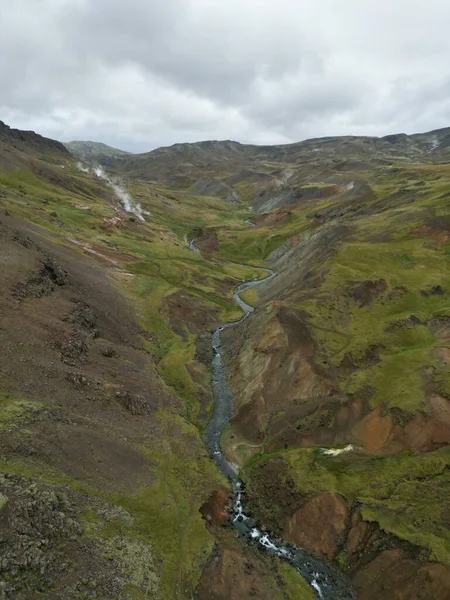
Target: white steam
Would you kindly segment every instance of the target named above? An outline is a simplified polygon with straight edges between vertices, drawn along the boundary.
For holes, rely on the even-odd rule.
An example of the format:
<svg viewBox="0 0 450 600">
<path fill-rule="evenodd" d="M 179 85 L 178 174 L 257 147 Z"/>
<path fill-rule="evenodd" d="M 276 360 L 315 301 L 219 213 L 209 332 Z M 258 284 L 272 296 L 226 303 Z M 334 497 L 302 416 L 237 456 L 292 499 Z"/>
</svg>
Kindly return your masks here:
<svg viewBox="0 0 450 600">
<path fill-rule="evenodd" d="M 96 176 L 102 179 L 107 182 L 114 191 L 125 211 L 135 214 L 140 220 L 145 221 L 142 210 L 141 205 L 133 200 L 129 193 L 117 182 L 108 177 L 101 166 L 94 167 L 94 172 Z"/>
<path fill-rule="evenodd" d="M 430 142 L 430 151 L 432 151 L 438 148 L 440 144 L 440 142 L 436 136 L 434 136 Z"/>
<path fill-rule="evenodd" d="M 84 165 L 80 162 L 78 162 L 77 165 L 76 165 L 79 170 L 86 173 L 89 173 L 89 168 L 82 166 Z"/>
</svg>

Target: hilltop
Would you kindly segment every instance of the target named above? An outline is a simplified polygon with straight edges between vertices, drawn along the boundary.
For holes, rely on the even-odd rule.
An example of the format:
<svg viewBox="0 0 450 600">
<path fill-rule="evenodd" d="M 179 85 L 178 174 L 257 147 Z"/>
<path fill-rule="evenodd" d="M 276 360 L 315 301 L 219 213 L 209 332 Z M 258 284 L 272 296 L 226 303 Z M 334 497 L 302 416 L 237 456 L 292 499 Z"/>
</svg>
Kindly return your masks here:
<svg viewBox="0 0 450 600">
<path fill-rule="evenodd" d="M 90 163 L 94 163 L 107 166 L 112 163 L 112 159 L 116 159 L 130 155 L 128 152 L 114 148 L 103 143 L 87 141 L 70 141 L 63 144 L 72 155 L 81 160 Z"/>
<path fill-rule="evenodd" d="M 114 168 L 126 175 L 184 189 L 192 188 L 196 192 L 249 203 L 257 210 L 267 210 L 291 203 L 292 195 L 301 194 L 301 188 L 315 183 L 330 184 L 346 183 L 365 178 L 360 174 L 391 165 L 395 162 L 426 161 L 449 161 L 450 128 L 445 128 L 425 133 L 412 135 L 400 134 L 382 137 L 352 136 L 318 138 L 287 145 L 259 146 L 230 141 L 209 141 L 163 147 L 147 153 L 122 157 L 114 162 Z M 268 196 L 282 190 L 281 197 L 267 204 Z M 265 196 L 263 201 L 257 196 Z"/>
<path fill-rule="evenodd" d="M 42 155 L 50 157 L 68 157 L 68 152 L 63 144 L 57 141 L 46 138 L 32 131 L 24 131 L 11 128 L 0 120 L 0 143 L 3 147 L 7 147 L 25 151 L 29 154 L 36 155 Z"/>
</svg>

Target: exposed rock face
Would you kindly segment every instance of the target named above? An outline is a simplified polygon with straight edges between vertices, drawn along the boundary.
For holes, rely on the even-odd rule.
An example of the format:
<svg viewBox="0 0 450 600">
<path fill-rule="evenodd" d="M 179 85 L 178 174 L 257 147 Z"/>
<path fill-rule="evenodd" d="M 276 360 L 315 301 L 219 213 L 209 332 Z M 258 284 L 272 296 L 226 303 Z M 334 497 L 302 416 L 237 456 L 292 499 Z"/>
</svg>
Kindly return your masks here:
<svg viewBox="0 0 450 600">
<path fill-rule="evenodd" d="M 203 572 L 196 597 L 200 600 L 250 600 L 254 598 L 262 600 L 281 600 L 285 597 L 272 578 L 267 577 L 267 573 L 263 565 L 249 552 L 238 551 L 234 548 L 221 543 Z"/>
<path fill-rule="evenodd" d="M 200 509 L 201 514 L 208 522 L 212 522 L 216 525 L 224 525 L 229 519 L 229 514 L 227 510 L 227 506 L 230 501 L 230 495 L 228 491 L 222 488 L 218 488 L 211 496 L 208 501 L 204 503 Z"/>
<path fill-rule="evenodd" d="M 206 178 L 202 178 L 189 188 L 189 190 L 200 195 L 220 197 L 231 203 L 239 203 L 239 196 L 236 191 L 222 181 L 216 179 Z"/>
<path fill-rule="evenodd" d="M 40 298 L 48 295 L 52 293 L 56 286 L 62 286 L 68 284 L 68 279 L 67 272 L 54 262 L 50 256 L 46 256 L 38 272 L 25 283 L 20 282 L 16 286 L 14 290 L 15 297 L 22 300 L 28 298 Z"/>
<path fill-rule="evenodd" d="M 328 493 L 312 497 L 301 506 L 287 522 L 285 532 L 286 538 L 315 555 L 324 557 L 331 561 L 335 558 L 339 547 L 343 543 L 349 511 L 343 498 L 337 494 Z"/>
<path fill-rule="evenodd" d="M 400 550 L 396 549 L 383 552 L 356 575 L 353 579 L 353 583 L 358 600 L 447 600 L 450 596 L 450 569 L 440 564 L 420 563 L 409 558 Z"/>
<path fill-rule="evenodd" d="M 125 588 L 131 584 L 136 585 L 142 593 L 154 595 L 157 581 L 151 547 L 148 543 L 134 543 L 124 535 L 101 541 L 82 536 L 85 532 L 80 520 L 80 505 L 92 512 L 98 510 L 109 521 L 119 517 L 128 525 L 132 525 L 132 518 L 125 510 L 114 508 L 96 499 L 89 505 L 84 504 L 88 499 L 86 494 L 77 493 L 69 489 L 64 491 L 61 486 L 50 486 L 14 474 L 0 473 L 0 526 L 2 533 L 0 564 L 2 575 L 0 582 L 0 598 L 7 600 L 26 600 L 39 596 L 72 600 L 79 598 L 115 598 L 125 600 L 128 596 Z M 138 565 L 142 570 L 138 578 L 132 571 Z"/>
<path fill-rule="evenodd" d="M 249 321 L 242 326 L 242 337 L 232 340 L 232 334 L 225 332 L 224 339 L 229 339 L 231 343 L 224 345 L 232 369 L 231 380 L 235 391 L 235 413 L 231 422 L 231 431 L 246 440 L 251 444 L 261 443 L 272 429 L 272 415 L 293 405 L 300 411 L 307 401 L 319 402 L 330 394 L 332 383 L 327 375 L 312 362 L 314 344 L 307 326 L 301 314 L 291 309 L 281 308 L 275 303 L 262 309 Z"/>
<path fill-rule="evenodd" d="M 53 154 L 57 153 L 64 157 L 70 156 L 68 151 L 62 143 L 42 136 L 32 131 L 24 131 L 11 128 L 0 120 L 0 143 L 4 143 L 11 147 L 40 154 L 52 153 Z"/>
<path fill-rule="evenodd" d="M 265 190 L 259 193 L 253 201 L 252 206 L 255 211 L 259 213 L 267 212 L 275 209 L 297 204 L 304 201 L 336 195 L 339 191 L 335 186 L 331 186 L 319 187 L 312 186 L 305 187 Z"/>
</svg>

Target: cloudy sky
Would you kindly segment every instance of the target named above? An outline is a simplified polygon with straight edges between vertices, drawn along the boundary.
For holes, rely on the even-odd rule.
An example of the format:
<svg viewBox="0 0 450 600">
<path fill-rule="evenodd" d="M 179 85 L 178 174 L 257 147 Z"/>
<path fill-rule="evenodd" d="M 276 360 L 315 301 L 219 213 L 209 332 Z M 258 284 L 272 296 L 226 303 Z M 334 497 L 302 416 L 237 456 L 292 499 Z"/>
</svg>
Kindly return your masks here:
<svg viewBox="0 0 450 600">
<path fill-rule="evenodd" d="M 86 139 L 101 141 L 131 151 L 143 151 L 177 142 L 210 139 L 229 139 L 257 143 L 285 143 L 323 135 L 409 133 L 450 126 L 450 2 L 444 0 L 12 0 L 3 0 L 0 15 L 0 119 L 12 126 L 33 130 L 61 140 Z"/>
</svg>

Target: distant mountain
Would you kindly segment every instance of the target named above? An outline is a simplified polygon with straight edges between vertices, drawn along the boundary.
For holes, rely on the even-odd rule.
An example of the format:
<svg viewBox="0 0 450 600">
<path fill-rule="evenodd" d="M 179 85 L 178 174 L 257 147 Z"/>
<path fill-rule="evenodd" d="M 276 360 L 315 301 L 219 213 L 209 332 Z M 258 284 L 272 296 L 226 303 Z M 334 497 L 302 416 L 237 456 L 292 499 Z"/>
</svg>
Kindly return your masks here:
<svg viewBox="0 0 450 600">
<path fill-rule="evenodd" d="M 251 202 L 256 210 L 269 206 L 273 209 L 292 202 L 292 196 L 305 198 L 305 192 L 297 190 L 312 182 L 335 185 L 346 185 L 361 178 L 361 173 L 377 167 L 382 168 L 398 162 L 431 162 L 447 160 L 450 143 L 450 129 L 446 128 L 425 133 L 410 135 L 400 133 L 383 137 L 355 136 L 323 137 L 286 145 L 250 145 L 228 140 L 175 144 L 169 147 L 162 147 L 147 153 L 123 155 L 113 159 L 110 165 L 125 175 L 186 189 L 194 193 Z M 276 202 L 266 196 L 259 198 L 275 190 L 277 194 Z"/>
<path fill-rule="evenodd" d="M 130 153 L 114 148 L 103 143 L 88 141 L 70 141 L 72 142 L 63 143 L 70 153 L 77 158 L 86 162 L 95 162 L 107 166 L 111 164 L 113 160 L 122 158 L 126 156 L 132 156 Z"/>
<path fill-rule="evenodd" d="M 0 143 L 15 148 L 20 151 L 41 156 L 46 156 L 50 154 L 55 154 L 64 157 L 68 157 L 69 153 L 65 146 L 60 142 L 42 136 L 32 131 L 24 131 L 11 128 L 0 120 Z"/>
</svg>

